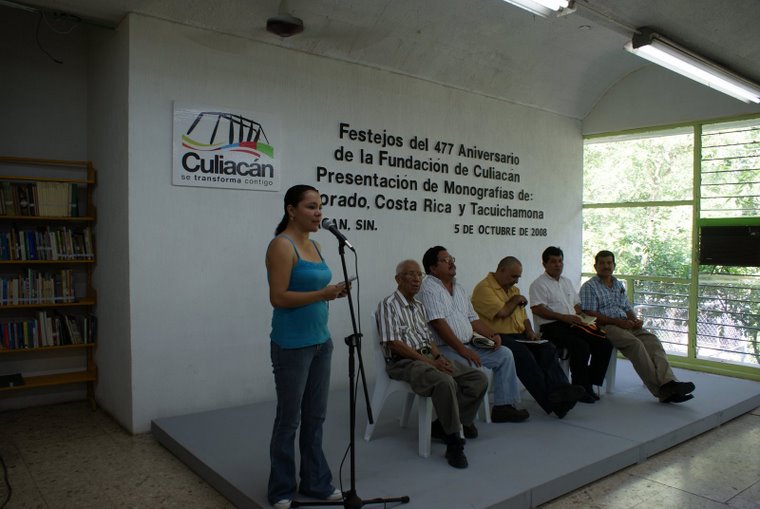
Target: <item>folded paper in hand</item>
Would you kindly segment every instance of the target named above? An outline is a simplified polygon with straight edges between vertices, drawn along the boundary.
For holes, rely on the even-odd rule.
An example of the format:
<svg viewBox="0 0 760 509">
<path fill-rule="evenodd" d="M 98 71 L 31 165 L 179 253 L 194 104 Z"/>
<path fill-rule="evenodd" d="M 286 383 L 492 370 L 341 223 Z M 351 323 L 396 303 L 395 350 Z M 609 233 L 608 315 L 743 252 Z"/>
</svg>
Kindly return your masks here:
<svg viewBox="0 0 760 509">
<path fill-rule="evenodd" d="M 473 333 L 471 341 L 473 345 L 482 348 L 486 348 L 491 349 L 495 347 L 495 342 L 488 338 L 477 333 Z"/>
</svg>

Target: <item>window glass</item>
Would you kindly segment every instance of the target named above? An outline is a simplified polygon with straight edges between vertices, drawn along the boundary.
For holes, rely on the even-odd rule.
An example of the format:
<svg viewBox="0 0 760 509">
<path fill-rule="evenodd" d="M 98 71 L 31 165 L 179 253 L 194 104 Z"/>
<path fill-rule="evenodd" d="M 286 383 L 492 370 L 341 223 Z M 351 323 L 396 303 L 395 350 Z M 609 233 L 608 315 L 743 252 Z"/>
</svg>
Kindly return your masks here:
<svg viewBox="0 0 760 509">
<path fill-rule="evenodd" d="M 586 208 L 583 212 L 583 272 L 593 272 L 594 255 L 601 250 L 610 250 L 616 254 L 616 272 L 620 274 L 687 278 L 690 274 L 692 222 L 692 206 L 671 206 L 664 207 Z"/>
<path fill-rule="evenodd" d="M 587 142 L 584 152 L 584 203 L 610 203 L 691 200 L 693 192 L 693 134 L 679 132 L 675 134 L 662 134 L 656 137 L 633 139 L 605 139 L 605 141 Z"/>
</svg>

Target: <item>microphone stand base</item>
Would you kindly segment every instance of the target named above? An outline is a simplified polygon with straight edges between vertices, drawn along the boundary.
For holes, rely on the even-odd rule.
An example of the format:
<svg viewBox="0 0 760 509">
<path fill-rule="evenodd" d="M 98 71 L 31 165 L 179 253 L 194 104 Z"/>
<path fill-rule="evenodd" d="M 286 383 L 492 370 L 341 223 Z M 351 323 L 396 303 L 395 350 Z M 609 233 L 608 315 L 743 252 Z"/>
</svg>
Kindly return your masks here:
<svg viewBox="0 0 760 509">
<path fill-rule="evenodd" d="M 291 506 L 292 507 L 321 506 L 342 506 L 346 509 L 361 509 L 364 505 L 375 504 L 400 503 L 404 504 L 409 503 L 410 497 L 406 496 L 387 498 L 382 498 L 364 499 L 359 498 L 356 492 L 350 491 L 344 494 L 343 500 L 327 501 L 303 501 L 293 500 Z"/>
</svg>

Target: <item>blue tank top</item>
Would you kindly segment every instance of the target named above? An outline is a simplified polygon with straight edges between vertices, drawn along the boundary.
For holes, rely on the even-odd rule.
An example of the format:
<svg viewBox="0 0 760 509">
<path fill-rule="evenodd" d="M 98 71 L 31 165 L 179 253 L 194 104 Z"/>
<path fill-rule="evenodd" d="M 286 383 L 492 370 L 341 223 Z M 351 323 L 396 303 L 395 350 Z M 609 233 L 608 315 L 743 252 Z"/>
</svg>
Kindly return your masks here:
<svg viewBox="0 0 760 509">
<path fill-rule="evenodd" d="M 328 303 L 324 300 L 307 305 L 293 308 L 274 308 L 271 325 L 270 339 L 282 348 L 288 349 L 299 348 L 324 343 L 330 338 L 328 327 Z M 322 289 L 330 282 L 332 275 L 315 243 L 314 244 L 320 257 L 321 262 L 314 262 L 302 259 L 293 241 L 285 235 L 281 235 L 290 241 L 297 256 L 297 263 L 292 267 L 288 291 L 314 291 Z"/>
</svg>

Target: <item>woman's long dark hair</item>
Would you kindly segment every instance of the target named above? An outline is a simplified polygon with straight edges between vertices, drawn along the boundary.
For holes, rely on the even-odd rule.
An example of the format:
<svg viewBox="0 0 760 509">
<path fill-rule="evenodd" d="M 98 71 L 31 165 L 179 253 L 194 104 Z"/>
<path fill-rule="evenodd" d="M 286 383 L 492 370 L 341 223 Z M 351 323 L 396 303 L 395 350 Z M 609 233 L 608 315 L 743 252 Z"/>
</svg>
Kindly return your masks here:
<svg viewBox="0 0 760 509">
<path fill-rule="evenodd" d="M 275 231 L 275 235 L 278 235 L 284 231 L 288 225 L 289 219 L 287 208 L 290 205 L 295 208 L 302 200 L 305 193 L 309 191 L 313 191 L 319 193 L 317 189 L 308 185 L 295 185 L 288 189 L 284 198 L 284 215 L 281 221 L 278 225 Z"/>
</svg>

